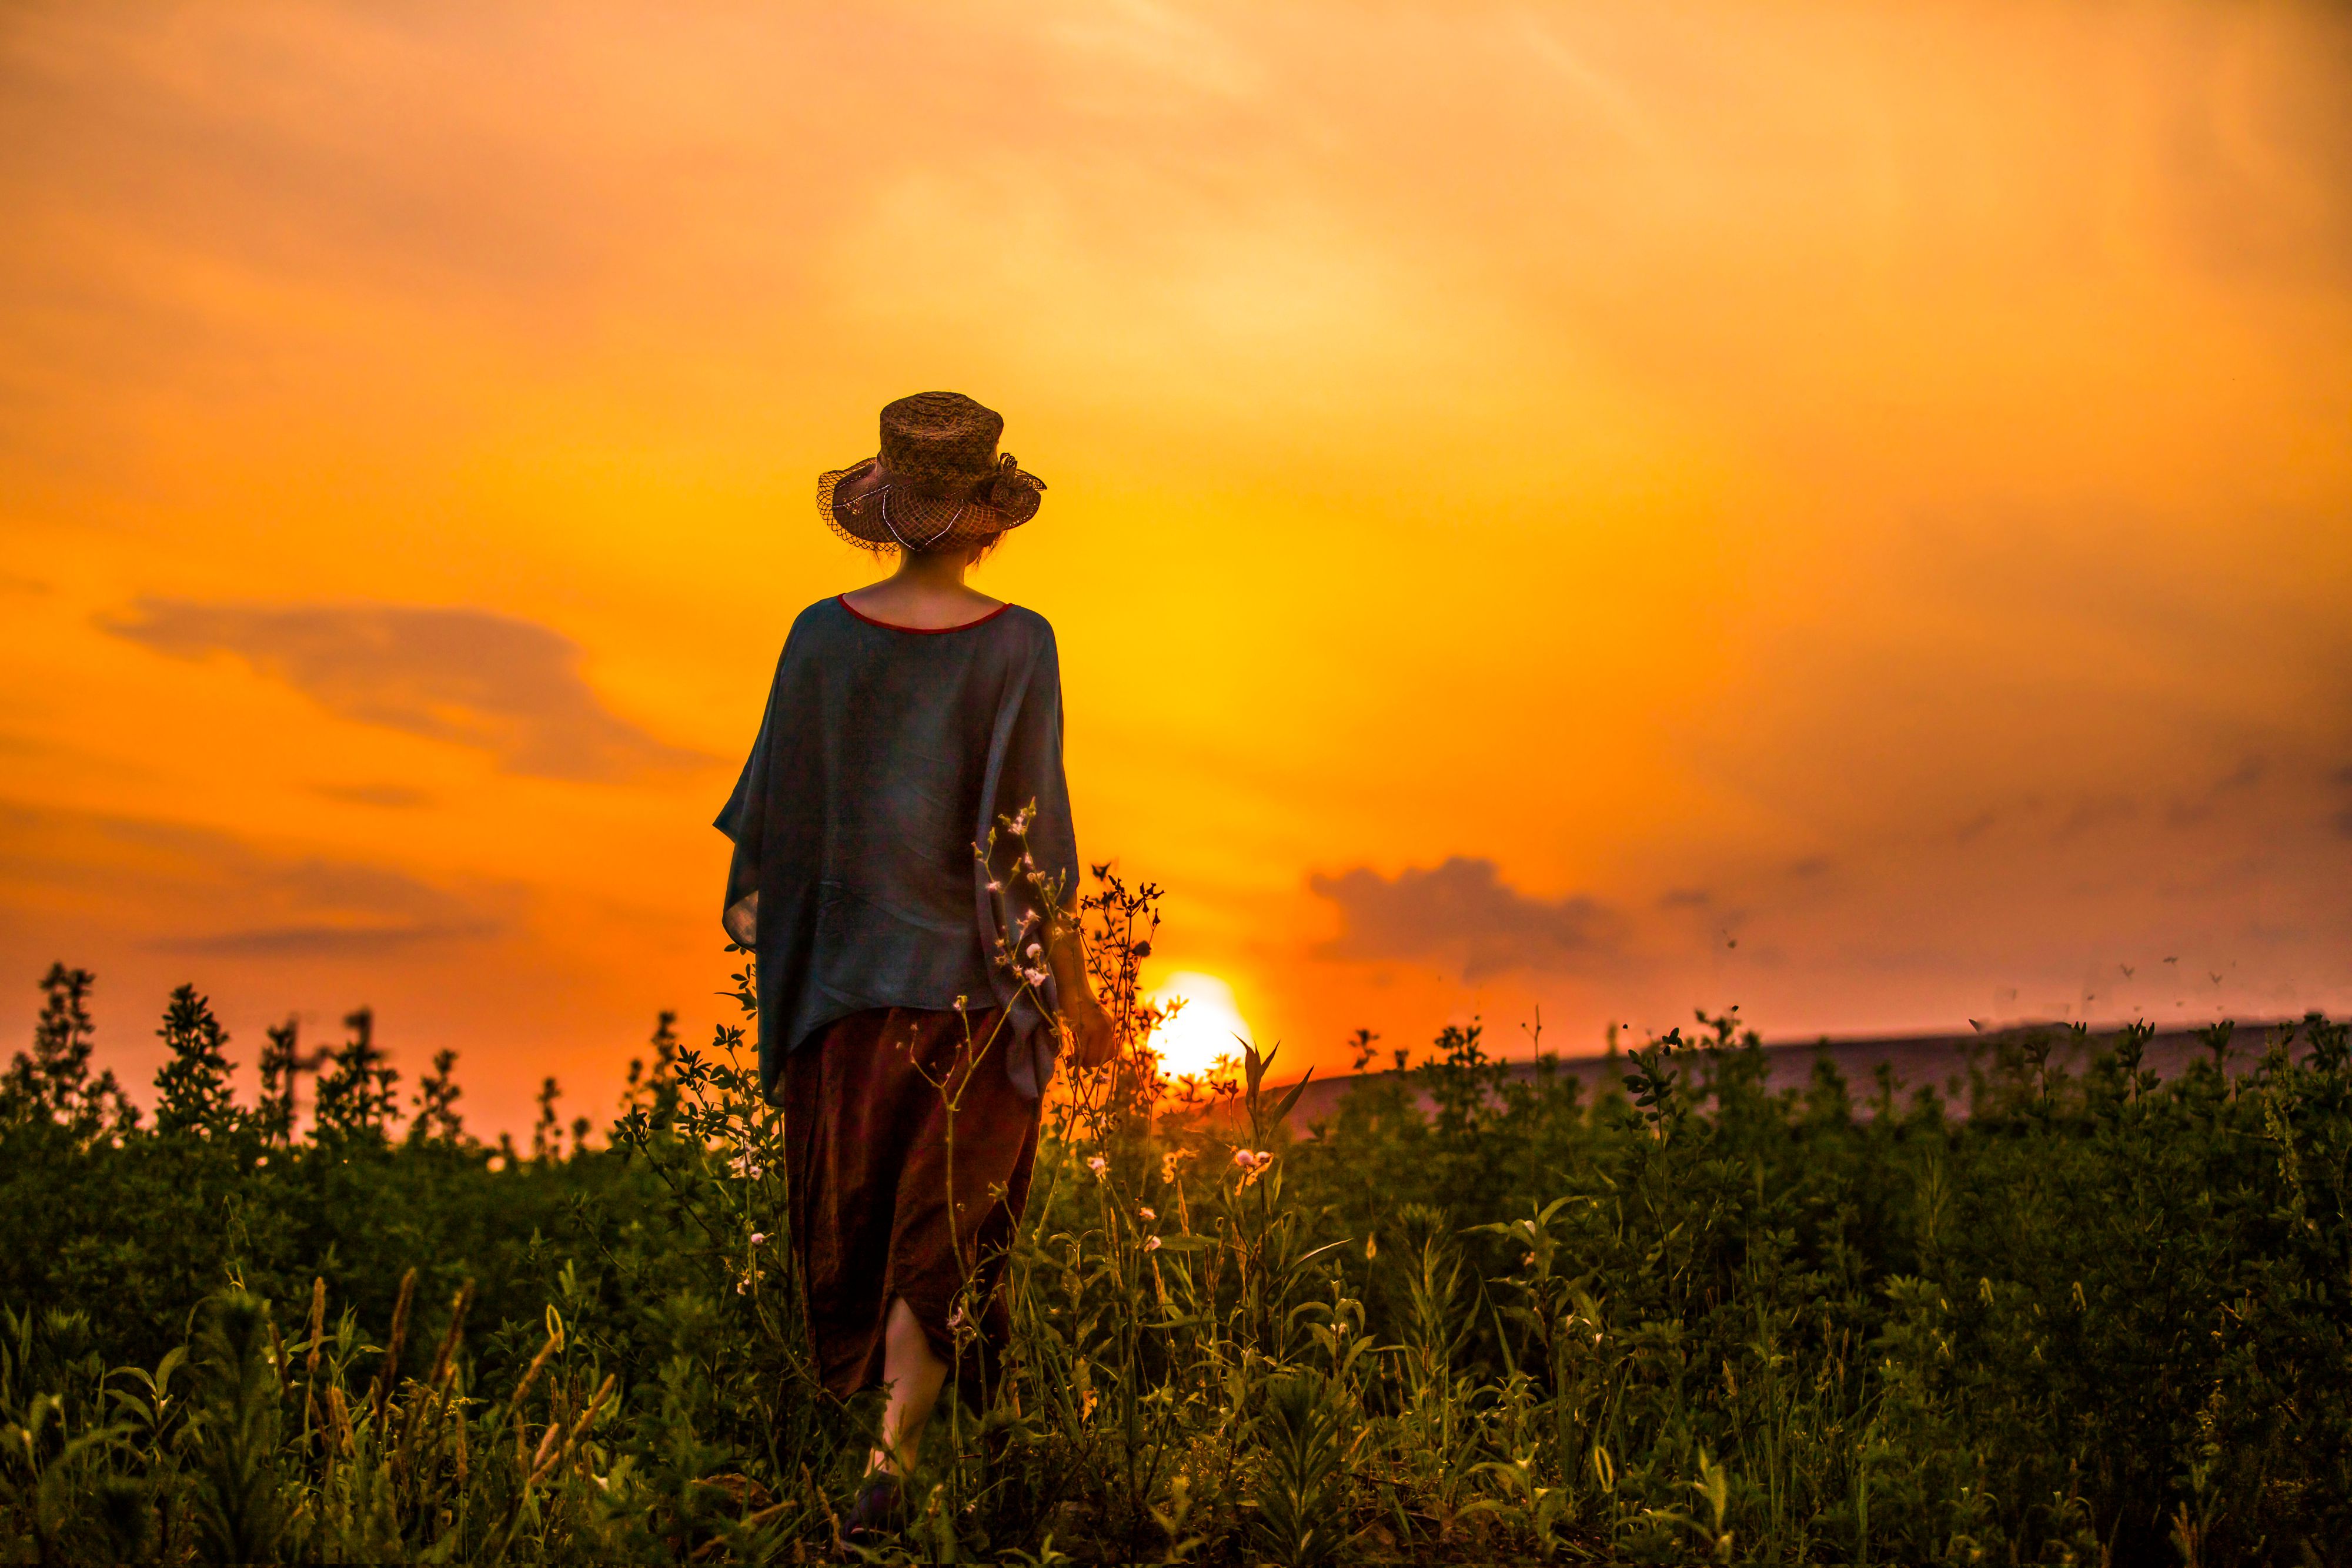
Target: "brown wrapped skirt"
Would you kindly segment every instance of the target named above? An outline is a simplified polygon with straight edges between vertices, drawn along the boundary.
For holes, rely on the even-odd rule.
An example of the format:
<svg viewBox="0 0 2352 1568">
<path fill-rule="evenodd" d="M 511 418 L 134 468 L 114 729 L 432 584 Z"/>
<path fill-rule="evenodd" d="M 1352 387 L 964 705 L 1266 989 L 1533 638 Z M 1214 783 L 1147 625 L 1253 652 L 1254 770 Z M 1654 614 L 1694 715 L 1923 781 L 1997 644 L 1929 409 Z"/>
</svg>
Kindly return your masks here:
<svg viewBox="0 0 2352 1568">
<path fill-rule="evenodd" d="M 956 1335 L 949 1321 L 961 1303 L 975 1308 L 977 1335 L 956 1371 L 960 1389 L 972 1397 L 991 1380 L 1010 1324 L 999 1288 L 1003 1259 L 1026 1200 L 1037 1140 L 1039 1105 L 1013 1088 L 1005 1065 L 1006 1040 L 989 1040 L 1000 1014 L 889 1009 L 843 1018 L 786 1061 L 782 1085 L 791 1182 L 792 1244 L 806 1286 L 812 1343 L 825 1387 L 843 1399 L 881 1381 L 885 1317 L 893 1298 L 905 1298 L 938 1355 L 956 1366 Z"/>
</svg>

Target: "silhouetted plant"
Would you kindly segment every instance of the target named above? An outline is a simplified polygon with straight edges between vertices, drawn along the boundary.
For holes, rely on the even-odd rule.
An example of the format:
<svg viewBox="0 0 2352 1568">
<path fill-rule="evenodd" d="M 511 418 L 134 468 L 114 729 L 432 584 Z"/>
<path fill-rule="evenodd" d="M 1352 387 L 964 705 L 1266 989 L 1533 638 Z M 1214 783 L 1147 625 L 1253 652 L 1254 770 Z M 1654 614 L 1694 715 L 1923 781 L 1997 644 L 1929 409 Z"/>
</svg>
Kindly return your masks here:
<svg viewBox="0 0 2352 1568">
<path fill-rule="evenodd" d="M 346 1139 L 380 1139 L 385 1136 L 396 1110 L 398 1072 L 388 1065 L 385 1053 L 374 1041 L 374 1019 L 371 1009 L 362 1008 L 346 1016 L 343 1025 L 351 1032 L 346 1041 L 327 1054 L 327 1066 L 317 1081 L 314 1118 L 318 1128 Z"/>
<path fill-rule="evenodd" d="M 562 1093 L 558 1081 L 551 1075 L 545 1077 L 536 1097 L 537 1116 L 532 1132 L 531 1157 L 538 1162 L 551 1161 L 561 1154 L 561 1119 L 556 1109 Z"/>
<path fill-rule="evenodd" d="M 268 1143 L 290 1144 L 294 1124 L 297 1078 L 306 1066 L 299 1047 L 299 1022 L 289 1018 L 285 1023 L 266 1028 L 264 1044 L 257 1061 L 260 1097 L 253 1115 L 255 1127 Z"/>
<path fill-rule="evenodd" d="M 455 1107 L 463 1092 L 453 1077 L 457 1052 L 445 1048 L 435 1054 L 430 1071 L 419 1078 L 413 1103 L 413 1114 L 406 1132 L 406 1140 L 414 1145 L 435 1142 L 454 1145 L 463 1135 L 462 1119 Z"/>
<path fill-rule="evenodd" d="M 18 1052 L 0 1083 L 0 1116 L 11 1121 L 43 1117 L 66 1126 L 75 1137 L 87 1139 L 109 1128 L 134 1126 L 139 1115 L 121 1092 L 111 1070 L 91 1076 L 89 1066 L 94 1031 L 87 1003 L 95 978 L 89 971 L 54 964 L 41 983 L 46 996 L 29 1053 Z"/>
<path fill-rule="evenodd" d="M 228 1082 L 233 1066 L 225 1054 L 227 1037 L 210 1009 L 208 999 L 185 984 L 173 992 L 159 1033 L 170 1055 L 157 1077 L 157 1131 L 166 1135 L 189 1132 L 210 1137 L 227 1132 L 236 1116 Z"/>
</svg>

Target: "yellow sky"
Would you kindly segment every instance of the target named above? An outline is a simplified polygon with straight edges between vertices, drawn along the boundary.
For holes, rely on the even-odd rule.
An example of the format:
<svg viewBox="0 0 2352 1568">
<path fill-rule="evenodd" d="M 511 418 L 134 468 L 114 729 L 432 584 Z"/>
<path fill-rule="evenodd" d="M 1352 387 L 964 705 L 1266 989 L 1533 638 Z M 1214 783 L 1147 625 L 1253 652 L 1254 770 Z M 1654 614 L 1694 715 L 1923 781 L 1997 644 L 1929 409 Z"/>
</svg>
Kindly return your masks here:
<svg viewBox="0 0 2352 1568">
<path fill-rule="evenodd" d="M 453 1044 L 479 1113 L 509 1122 L 545 1071 L 598 1112 L 658 1007 L 714 1019 L 723 841 L 711 831 L 792 615 L 866 572 L 811 517 L 813 476 L 869 454 L 883 401 L 946 386 L 1005 412 L 1007 447 L 1052 485 L 1045 509 L 979 578 L 1059 630 L 1081 849 L 1168 885 L 1167 967 L 1225 979 L 1258 1039 L 1328 1064 L 1359 1023 L 1402 1046 L 1476 1012 L 1509 1040 L 1540 1005 L 1549 1044 L 1736 1002 L 1770 1032 L 1948 1027 L 1969 1016 L 2271 1016 L 2352 999 L 2352 36 L 2342 8 L 2285 5 L 1163 5 L 1011 6 L 17 5 L 0 16 L 0 1028 L 22 1039 L 52 957 L 96 968 L 107 1058 L 144 1079 L 163 993 L 184 977 L 215 994 L 247 1061 L 263 1021 L 373 1004 L 404 1066 Z"/>
</svg>

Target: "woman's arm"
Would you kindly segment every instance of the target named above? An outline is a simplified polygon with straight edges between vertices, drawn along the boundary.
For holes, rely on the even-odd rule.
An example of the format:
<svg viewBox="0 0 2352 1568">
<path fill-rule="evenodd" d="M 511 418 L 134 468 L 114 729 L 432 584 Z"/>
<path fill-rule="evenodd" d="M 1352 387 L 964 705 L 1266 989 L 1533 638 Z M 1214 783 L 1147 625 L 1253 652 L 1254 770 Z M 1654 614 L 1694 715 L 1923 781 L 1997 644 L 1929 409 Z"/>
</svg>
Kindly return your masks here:
<svg viewBox="0 0 2352 1568">
<path fill-rule="evenodd" d="M 1054 921 L 1049 941 L 1049 958 L 1057 984 L 1060 1020 L 1069 1036 L 1076 1068 L 1094 1071 L 1108 1064 L 1117 1052 L 1116 1027 L 1093 993 L 1085 963 L 1079 911 L 1074 904 L 1061 912 Z"/>
<path fill-rule="evenodd" d="M 758 889 L 754 890 L 727 908 L 722 916 L 722 925 L 730 940 L 738 946 L 753 949 L 757 945 Z"/>
</svg>

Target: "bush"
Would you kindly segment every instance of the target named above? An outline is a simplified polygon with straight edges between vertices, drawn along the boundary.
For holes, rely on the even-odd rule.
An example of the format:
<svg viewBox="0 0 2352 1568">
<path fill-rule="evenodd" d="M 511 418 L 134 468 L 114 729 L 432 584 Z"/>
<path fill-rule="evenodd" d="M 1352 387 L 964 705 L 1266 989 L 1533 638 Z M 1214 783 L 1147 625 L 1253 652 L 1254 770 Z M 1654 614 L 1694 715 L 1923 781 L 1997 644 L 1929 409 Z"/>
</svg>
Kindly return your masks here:
<svg viewBox="0 0 2352 1568">
<path fill-rule="evenodd" d="M 1728 1015 L 1601 1063 L 1509 1076 L 1472 1030 L 1448 1030 L 1428 1059 L 1361 1079 L 1315 1139 L 1293 1139 L 1267 1056 L 1172 1091 L 1144 1056 L 1056 1094 L 1007 1285 L 1015 1334 L 1007 1376 L 976 1409 L 943 1401 L 901 1546 L 914 1556 L 1357 1560 L 2330 1562 L 2352 1536 L 2347 1028 L 2315 1016 L 2230 1071 L 2231 1038 L 2172 1082 L 2144 1070 L 2145 1031 L 2053 1039 L 1974 1066 L 1964 1106 L 1881 1081 L 1861 1104 L 1825 1060 L 1803 1092 L 1768 1092 L 1759 1043 Z M 551 1095 L 535 1158 L 467 1135 L 448 1058 L 404 1103 L 363 1014 L 323 1062 L 315 1127 L 297 1136 L 290 1087 L 305 1058 L 290 1027 L 271 1033 L 259 1105 L 228 1097 L 228 1044 L 193 990 L 173 996 L 152 1128 L 90 1068 L 86 975 L 58 969 L 38 1035 L 0 1092 L 0 1552 L 41 1560 L 721 1560 L 825 1553 L 870 1437 L 871 1399 L 838 1406 L 815 1391 L 788 1259 L 780 1118 L 754 1095 L 739 1029 L 685 1051 L 664 1021 L 604 1149 L 562 1148 Z M 1096 970 L 1132 1040 L 1152 1021 L 1134 982 L 1157 891 L 1106 881 L 1089 901 Z"/>
</svg>

